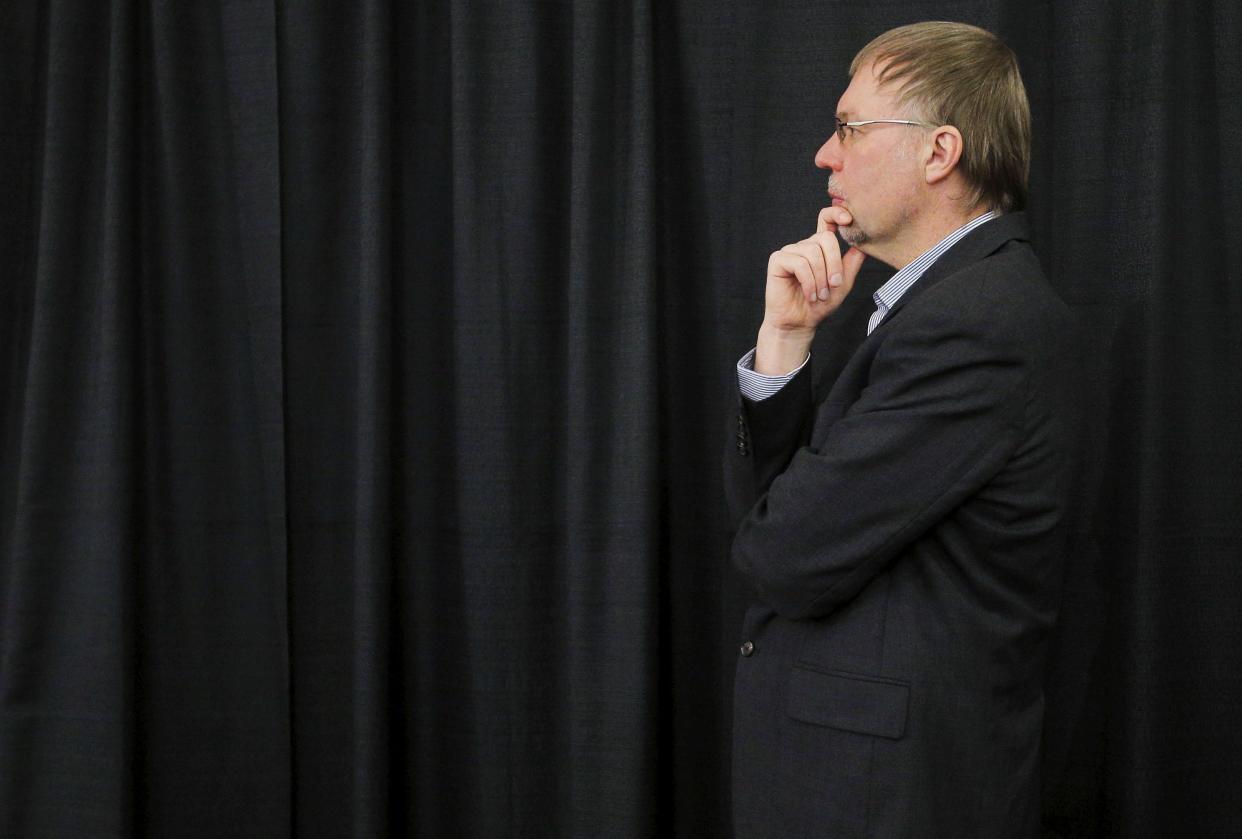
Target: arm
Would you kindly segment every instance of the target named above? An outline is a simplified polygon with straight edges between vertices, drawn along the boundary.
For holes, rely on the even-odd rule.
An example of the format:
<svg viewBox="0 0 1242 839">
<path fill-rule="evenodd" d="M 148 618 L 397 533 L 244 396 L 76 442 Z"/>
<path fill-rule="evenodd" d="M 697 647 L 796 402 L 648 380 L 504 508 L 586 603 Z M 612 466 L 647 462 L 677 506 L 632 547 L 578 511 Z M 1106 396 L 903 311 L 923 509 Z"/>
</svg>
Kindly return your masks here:
<svg viewBox="0 0 1242 839">
<path fill-rule="evenodd" d="M 753 358 L 753 371 L 766 376 L 783 376 L 793 371 L 797 374 L 775 394 L 758 401 L 746 398 L 740 380 L 736 406 L 728 414 L 729 435 L 724 460 L 725 493 L 735 525 L 776 475 L 782 470 L 799 445 L 805 444 L 812 419 L 808 354 L 818 324 L 841 304 L 849 293 L 866 256 L 853 247 L 843 257 L 836 238 L 837 225 L 852 223 L 852 216 L 842 207 L 827 207 L 819 213 L 816 233 L 807 239 L 786 246 L 770 255 L 765 292 L 765 313 Z"/>
<path fill-rule="evenodd" d="M 754 485 L 762 495 L 741 522 L 733 546 L 733 560 L 775 610 L 790 618 L 823 617 L 848 601 L 905 548 L 937 524 L 1002 468 L 1018 445 L 1028 365 L 998 326 L 983 315 L 967 321 L 952 311 L 933 308 L 907 313 L 899 327 L 895 326 L 872 363 L 871 382 L 851 409 L 832 425 L 818 450 L 803 444 L 768 486 Z"/>
<path fill-rule="evenodd" d="M 777 475 L 783 471 L 798 448 L 808 444 L 813 419 L 811 377 L 811 365 L 807 362 L 779 391 L 761 400 L 753 400 L 740 391 L 728 414 L 728 423 L 734 433 L 727 436 L 730 442 L 724 453 L 724 486 L 733 528 L 737 527 Z"/>
</svg>

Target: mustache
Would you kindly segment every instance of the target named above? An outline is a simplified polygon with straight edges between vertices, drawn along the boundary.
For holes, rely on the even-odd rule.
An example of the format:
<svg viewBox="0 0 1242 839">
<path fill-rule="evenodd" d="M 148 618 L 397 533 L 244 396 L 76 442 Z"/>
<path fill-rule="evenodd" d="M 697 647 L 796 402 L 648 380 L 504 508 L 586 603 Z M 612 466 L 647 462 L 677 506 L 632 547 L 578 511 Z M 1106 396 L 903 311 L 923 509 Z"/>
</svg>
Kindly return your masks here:
<svg viewBox="0 0 1242 839">
<path fill-rule="evenodd" d="M 845 196 L 839 191 L 839 183 L 830 177 L 828 183 L 827 189 L 831 196 L 842 198 L 844 200 Z M 855 222 L 851 222 L 851 228 Z"/>
</svg>

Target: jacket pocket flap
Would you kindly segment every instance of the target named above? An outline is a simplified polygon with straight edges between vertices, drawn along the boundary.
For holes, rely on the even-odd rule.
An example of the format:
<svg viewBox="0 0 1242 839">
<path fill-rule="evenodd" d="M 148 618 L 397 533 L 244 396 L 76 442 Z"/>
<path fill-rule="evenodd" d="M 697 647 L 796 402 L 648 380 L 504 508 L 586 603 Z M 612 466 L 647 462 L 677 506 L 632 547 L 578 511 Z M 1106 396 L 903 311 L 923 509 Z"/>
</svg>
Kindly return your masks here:
<svg viewBox="0 0 1242 839">
<path fill-rule="evenodd" d="M 848 731 L 893 739 L 900 739 L 905 732 L 910 688 L 905 683 L 837 672 L 824 672 L 796 665 L 792 670 L 789 686 L 787 714 L 801 721 Z"/>
</svg>

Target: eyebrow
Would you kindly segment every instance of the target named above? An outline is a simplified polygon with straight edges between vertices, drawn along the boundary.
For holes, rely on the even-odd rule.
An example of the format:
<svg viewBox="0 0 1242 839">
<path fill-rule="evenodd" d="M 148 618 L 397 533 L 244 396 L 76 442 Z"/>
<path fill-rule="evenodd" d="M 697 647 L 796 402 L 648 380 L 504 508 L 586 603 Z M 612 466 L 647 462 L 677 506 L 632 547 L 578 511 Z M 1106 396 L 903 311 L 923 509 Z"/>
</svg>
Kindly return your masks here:
<svg viewBox="0 0 1242 839">
<path fill-rule="evenodd" d="M 841 111 L 843 112 L 836 113 L 835 117 L 843 122 L 849 122 L 850 112 L 846 111 Z"/>
</svg>

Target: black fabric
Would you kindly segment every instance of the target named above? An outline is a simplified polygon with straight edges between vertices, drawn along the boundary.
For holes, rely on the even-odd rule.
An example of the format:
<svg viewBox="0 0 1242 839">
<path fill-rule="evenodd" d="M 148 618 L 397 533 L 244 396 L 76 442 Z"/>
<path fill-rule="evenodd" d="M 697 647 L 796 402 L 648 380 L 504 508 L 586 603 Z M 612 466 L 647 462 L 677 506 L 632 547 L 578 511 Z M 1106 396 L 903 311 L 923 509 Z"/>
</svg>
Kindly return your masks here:
<svg viewBox="0 0 1242 839">
<path fill-rule="evenodd" d="M 963 19 L 998 31 L 1018 52 L 1034 108 L 1031 238 L 1052 283 L 1090 329 L 1087 412 L 1093 418 L 1046 719 L 1045 828 L 1063 836 L 1229 835 L 1241 814 L 1242 736 L 1240 509 L 1239 255 L 1242 184 L 1231 154 L 1242 135 L 1242 17 L 1235 2 L 602 2 L 139 3 L 53 0 L 4 4 L 0 32 L 0 836 L 727 836 L 730 696 L 744 591 L 731 571 L 716 429 L 733 395 L 733 362 L 755 341 L 767 253 L 812 231 L 826 183 L 810 160 L 827 133 L 853 52 L 882 29 L 921 18 Z M 818 391 L 860 341 L 882 271 L 872 263 L 815 346 Z"/>
</svg>

